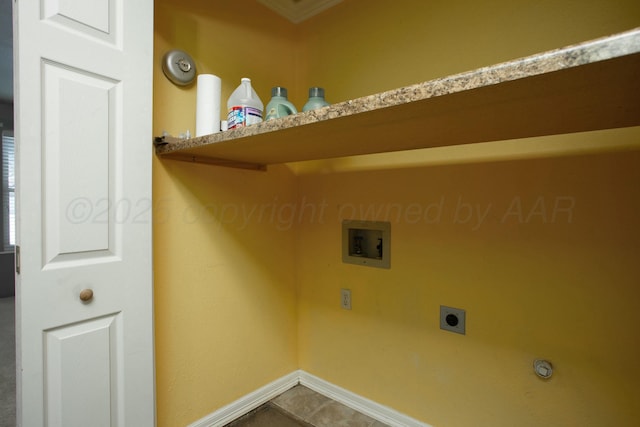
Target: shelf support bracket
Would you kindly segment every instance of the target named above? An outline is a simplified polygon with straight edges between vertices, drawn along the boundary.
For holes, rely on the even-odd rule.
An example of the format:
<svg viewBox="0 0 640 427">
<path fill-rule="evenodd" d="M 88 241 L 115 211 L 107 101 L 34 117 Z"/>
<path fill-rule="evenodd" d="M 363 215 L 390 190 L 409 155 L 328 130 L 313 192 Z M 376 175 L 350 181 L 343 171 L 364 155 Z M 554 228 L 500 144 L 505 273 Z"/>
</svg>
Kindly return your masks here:
<svg viewBox="0 0 640 427">
<path fill-rule="evenodd" d="M 267 165 L 244 162 L 216 158 L 212 158 L 192 155 L 185 153 L 168 153 L 166 154 L 161 154 L 158 156 L 162 159 L 176 160 L 185 162 L 206 164 L 220 166 L 243 169 L 259 171 L 267 171 Z"/>
</svg>

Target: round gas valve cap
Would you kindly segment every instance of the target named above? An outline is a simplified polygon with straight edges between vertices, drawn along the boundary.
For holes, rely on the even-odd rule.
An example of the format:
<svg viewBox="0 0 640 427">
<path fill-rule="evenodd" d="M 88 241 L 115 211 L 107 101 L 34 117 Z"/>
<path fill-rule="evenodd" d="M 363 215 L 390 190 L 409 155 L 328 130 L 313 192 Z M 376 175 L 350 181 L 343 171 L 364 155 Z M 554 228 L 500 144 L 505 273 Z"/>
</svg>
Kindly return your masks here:
<svg viewBox="0 0 640 427">
<path fill-rule="evenodd" d="M 553 368 L 550 362 L 544 360 L 538 359 L 534 361 L 534 371 L 540 378 L 547 379 L 551 377 L 553 373 Z"/>
</svg>

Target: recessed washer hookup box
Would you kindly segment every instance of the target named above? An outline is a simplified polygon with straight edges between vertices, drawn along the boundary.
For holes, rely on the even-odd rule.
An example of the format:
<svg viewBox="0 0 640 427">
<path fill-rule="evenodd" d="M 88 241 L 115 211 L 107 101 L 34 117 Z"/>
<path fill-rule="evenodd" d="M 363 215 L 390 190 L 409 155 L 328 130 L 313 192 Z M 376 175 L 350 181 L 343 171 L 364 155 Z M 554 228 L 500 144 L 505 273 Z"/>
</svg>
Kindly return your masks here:
<svg viewBox="0 0 640 427">
<path fill-rule="evenodd" d="M 342 259 L 344 263 L 348 263 L 366 266 L 390 269 L 390 222 L 349 220 L 344 220 L 342 223 Z"/>
</svg>

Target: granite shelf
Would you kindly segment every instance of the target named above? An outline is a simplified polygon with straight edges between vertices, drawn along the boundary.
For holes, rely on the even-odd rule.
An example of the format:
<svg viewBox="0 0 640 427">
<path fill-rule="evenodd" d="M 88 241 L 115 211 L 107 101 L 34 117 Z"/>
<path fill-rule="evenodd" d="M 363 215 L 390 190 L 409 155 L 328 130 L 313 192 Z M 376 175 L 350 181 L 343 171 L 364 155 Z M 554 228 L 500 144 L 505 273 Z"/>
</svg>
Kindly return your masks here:
<svg viewBox="0 0 640 427">
<path fill-rule="evenodd" d="M 210 135 L 188 139 L 155 137 L 156 154 L 162 158 L 261 170 L 272 164 L 322 159 L 520 138 L 635 126 L 640 125 L 640 27 L 627 32 L 480 69 L 335 104 L 321 109 Z"/>
</svg>

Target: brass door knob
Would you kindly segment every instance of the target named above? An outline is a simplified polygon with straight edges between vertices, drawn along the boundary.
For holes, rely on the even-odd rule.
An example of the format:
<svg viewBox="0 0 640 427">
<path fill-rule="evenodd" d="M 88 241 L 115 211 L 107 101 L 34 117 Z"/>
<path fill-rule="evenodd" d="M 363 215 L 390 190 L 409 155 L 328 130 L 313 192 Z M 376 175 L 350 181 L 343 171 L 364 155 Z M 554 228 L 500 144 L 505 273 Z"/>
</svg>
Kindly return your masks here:
<svg viewBox="0 0 640 427">
<path fill-rule="evenodd" d="M 90 289 L 83 289 L 80 293 L 79 297 L 81 301 L 86 303 L 87 302 L 91 301 L 93 297 L 93 291 Z"/>
</svg>

